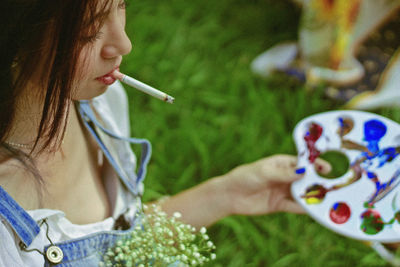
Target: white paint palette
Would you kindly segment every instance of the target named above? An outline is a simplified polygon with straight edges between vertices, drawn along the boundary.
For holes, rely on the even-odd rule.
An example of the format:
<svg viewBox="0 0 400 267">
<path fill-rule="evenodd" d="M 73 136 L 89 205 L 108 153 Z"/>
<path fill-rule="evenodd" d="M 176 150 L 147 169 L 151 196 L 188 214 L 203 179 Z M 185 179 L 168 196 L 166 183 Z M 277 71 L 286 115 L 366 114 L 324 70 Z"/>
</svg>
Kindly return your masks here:
<svg viewBox="0 0 400 267">
<path fill-rule="evenodd" d="M 292 195 L 314 219 L 326 227 L 336 232 L 349 237 L 361 240 L 371 240 L 385 242 L 400 242 L 400 125 L 384 117 L 370 113 L 358 111 L 332 111 L 311 116 L 299 122 L 293 133 L 298 153 L 298 173 L 304 172 L 304 177 L 292 184 Z M 329 151 L 336 151 L 343 154 L 349 160 L 349 168 L 346 173 L 339 177 L 331 178 L 325 178 L 318 174 L 314 164 L 316 158 Z M 336 163 L 331 162 L 333 169 Z"/>
</svg>

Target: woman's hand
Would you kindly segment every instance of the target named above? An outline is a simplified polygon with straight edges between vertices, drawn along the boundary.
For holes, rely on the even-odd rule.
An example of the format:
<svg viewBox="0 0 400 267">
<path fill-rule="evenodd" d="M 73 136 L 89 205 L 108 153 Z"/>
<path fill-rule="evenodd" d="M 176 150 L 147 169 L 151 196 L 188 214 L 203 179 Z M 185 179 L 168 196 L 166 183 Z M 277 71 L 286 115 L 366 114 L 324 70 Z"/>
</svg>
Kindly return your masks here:
<svg viewBox="0 0 400 267">
<path fill-rule="evenodd" d="M 303 213 L 302 207 L 292 199 L 290 189 L 291 183 L 303 176 L 295 173 L 297 162 L 297 157 L 288 155 L 276 155 L 265 158 L 249 164 L 239 166 L 225 175 L 218 178 L 221 187 L 225 189 L 226 202 L 230 209 L 230 214 L 258 215 L 281 211 L 297 213 Z M 320 173 L 329 173 L 332 167 L 326 162 L 318 159 L 315 163 L 316 167 Z"/>
<path fill-rule="evenodd" d="M 208 226 L 225 217 L 233 214 L 252 215 L 260 215 L 279 211 L 283 211 L 299 213 L 303 212 L 302 207 L 291 198 L 290 187 L 291 183 L 302 176 L 295 173 L 297 157 L 288 155 L 276 155 L 259 160 L 253 163 L 242 165 L 236 168 L 224 175 L 210 179 L 201 184 L 191 188 L 171 197 L 164 201 L 161 206 L 164 211 L 171 215 L 177 211 L 181 212 L 182 216 L 181 220 L 196 227 Z M 329 164 L 321 160 L 317 160 L 315 163 L 319 173 L 328 173 L 331 168 Z"/>
</svg>

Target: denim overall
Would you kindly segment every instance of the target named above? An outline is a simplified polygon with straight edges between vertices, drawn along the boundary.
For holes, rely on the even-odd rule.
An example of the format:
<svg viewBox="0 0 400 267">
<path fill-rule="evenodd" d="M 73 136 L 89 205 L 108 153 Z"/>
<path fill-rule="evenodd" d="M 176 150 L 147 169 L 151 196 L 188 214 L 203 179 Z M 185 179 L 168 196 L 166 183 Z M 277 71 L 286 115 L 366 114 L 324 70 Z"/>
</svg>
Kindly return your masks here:
<svg viewBox="0 0 400 267">
<path fill-rule="evenodd" d="M 146 168 L 150 158 L 151 152 L 151 146 L 148 140 L 143 139 L 129 138 L 118 136 L 103 127 L 96 118 L 95 114 L 88 101 L 80 101 L 77 105 L 83 123 L 96 141 L 122 182 L 131 194 L 137 197 L 137 204 L 140 205 L 139 183 L 144 179 L 146 172 Z M 83 237 L 54 244 L 49 240 L 51 244 L 45 247 L 41 254 L 44 254 L 45 266 L 64 266 L 85 267 L 98 266 L 107 250 L 115 245 L 117 241 L 128 237 L 135 227 L 135 224 L 140 223 L 140 217 L 136 214 L 133 220 L 128 221 L 122 216 L 116 221 L 116 225 L 122 219 L 122 227 L 115 226 L 116 230 L 107 231 L 94 233 Z M 20 240 L 21 249 L 25 249 L 28 253 L 37 253 L 35 252 L 30 252 L 26 249 L 32 242 L 41 230 L 38 222 L 35 222 L 32 217 L 9 196 L 0 185 L 0 215 L 13 229 Z M 136 175 L 133 170 L 127 170 L 123 168 L 113 156 L 100 138 L 101 134 L 105 134 L 115 141 L 120 142 L 126 142 L 142 145 L 141 161 Z M 118 150 L 124 147 L 128 150 L 130 146 L 118 146 Z M 123 151 L 123 153 L 133 153 L 130 151 Z"/>
</svg>

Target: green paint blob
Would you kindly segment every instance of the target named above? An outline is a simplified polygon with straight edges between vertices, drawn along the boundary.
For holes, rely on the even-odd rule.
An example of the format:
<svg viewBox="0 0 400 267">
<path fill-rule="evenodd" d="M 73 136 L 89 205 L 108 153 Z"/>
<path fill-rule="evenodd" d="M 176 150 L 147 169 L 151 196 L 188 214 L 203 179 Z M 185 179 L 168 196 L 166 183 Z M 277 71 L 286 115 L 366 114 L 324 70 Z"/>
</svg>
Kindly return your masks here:
<svg viewBox="0 0 400 267">
<path fill-rule="evenodd" d="M 361 217 L 362 219 L 361 230 L 367 234 L 372 235 L 374 235 L 380 232 L 384 227 L 384 223 L 378 212 L 370 209 L 362 213 Z"/>
</svg>

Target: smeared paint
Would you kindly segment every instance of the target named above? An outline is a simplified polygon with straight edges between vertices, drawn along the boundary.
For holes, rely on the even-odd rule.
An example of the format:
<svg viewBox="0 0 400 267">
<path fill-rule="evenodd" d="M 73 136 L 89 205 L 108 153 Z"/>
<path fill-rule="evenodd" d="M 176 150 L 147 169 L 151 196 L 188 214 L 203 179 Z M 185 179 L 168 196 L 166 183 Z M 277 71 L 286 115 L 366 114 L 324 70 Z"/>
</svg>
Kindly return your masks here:
<svg viewBox="0 0 400 267">
<path fill-rule="evenodd" d="M 328 192 L 339 190 L 352 184 L 363 178 L 373 183 L 376 189 L 374 193 L 368 197 L 363 204 L 365 210 L 360 216 L 360 228 L 366 235 L 375 235 L 382 231 L 386 225 L 390 225 L 394 223 L 400 223 L 400 212 L 399 207 L 394 207 L 393 202 L 393 218 L 385 223 L 376 209 L 375 203 L 387 196 L 394 188 L 400 184 L 400 168 L 397 168 L 390 178 L 387 182 L 383 182 L 378 175 L 377 169 L 381 168 L 391 162 L 399 156 L 400 152 L 400 146 L 381 148 L 380 142 L 386 134 L 388 129 L 385 123 L 377 119 L 366 120 L 363 126 L 363 138 L 359 143 L 345 138 L 354 129 L 354 121 L 349 118 L 338 118 L 339 124 L 339 128 L 336 132 L 340 139 L 342 149 L 357 151 L 360 153 L 350 165 L 350 169 L 353 173 L 346 181 L 329 187 L 321 184 L 314 184 L 306 188 L 305 193 L 301 196 L 305 201 L 309 205 L 322 203 Z M 316 147 L 316 144 L 323 134 L 323 129 L 318 123 L 311 123 L 304 137 L 309 154 L 308 159 L 312 165 L 321 153 Z M 339 200 L 330 208 L 329 215 L 331 221 L 337 224 L 342 224 L 347 222 L 351 216 L 351 210 L 348 204 Z M 306 168 L 297 168 L 296 173 L 302 173 Z"/>
<path fill-rule="evenodd" d="M 321 136 L 323 131 L 323 129 L 320 125 L 316 123 L 312 123 L 309 128 L 308 132 L 305 134 L 304 139 L 306 143 L 308 151 L 309 151 L 309 156 L 308 158 L 310 163 L 314 163 L 320 154 L 320 152 L 316 147 L 316 143 Z"/>
<path fill-rule="evenodd" d="M 340 116 L 339 120 L 338 118 L 340 126 L 338 130 L 338 134 L 341 138 L 342 137 L 346 135 L 353 129 L 354 125 L 354 123 L 352 119 L 348 118 L 341 118 Z"/>
<path fill-rule="evenodd" d="M 364 162 L 360 162 L 368 178 L 375 184 L 376 190 L 369 199 L 368 202 L 373 203 L 381 199 L 397 185 L 396 181 L 400 177 L 400 173 L 398 169 L 387 183 L 382 183 L 376 173 L 372 170 L 370 170 L 370 165 L 371 167 L 373 161 L 378 161 L 378 168 L 382 168 L 385 164 L 390 162 L 394 159 L 399 155 L 399 147 L 388 147 L 381 150 L 379 146 L 379 142 L 386 133 L 387 129 L 386 125 L 382 122 L 378 120 L 368 120 L 364 125 L 364 139 L 367 143 L 368 153 L 362 153 L 361 158 L 365 158 Z"/>
<path fill-rule="evenodd" d="M 304 198 L 307 204 L 317 204 L 321 203 L 324 199 L 326 194 L 328 191 L 324 186 L 318 184 L 314 184 L 306 189 L 306 193 L 302 196 L 300 197 Z"/>
<path fill-rule="evenodd" d="M 380 150 L 379 146 L 379 142 L 386 133 L 387 129 L 384 123 L 378 120 L 369 120 L 364 123 L 364 139 L 368 144 L 365 146 L 343 138 L 346 135 L 353 129 L 354 125 L 353 121 L 348 118 L 339 118 L 339 128 L 337 132 L 341 139 L 343 147 L 350 150 L 360 150 L 362 154 L 350 165 L 353 175 L 344 183 L 335 185 L 329 188 L 325 188 L 321 185 L 314 185 L 308 188 L 303 197 L 308 204 L 317 204 L 322 202 L 326 194 L 331 191 L 338 190 L 356 182 L 365 174 L 375 185 L 376 190 L 367 201 L 372 205 L 377 201 L 381 199 L 396 186 L 400 183 L 398 179 L 400 176 L 400 170 L 397 171 L 387 183 L 382 183 L 377 175 L 369 169 L 372 165 L 372 160 L 377 159 L 379 160 L 378 168 L 382 167 L 388 162 L 390 162 L 398 156 L 400 152 L 400 147 L 390 147 Z M 323 130 L 320 125 L 312 122 L 307 133 L 304 138 L 306 142 L 309 153 L 309 160 L 312 164 L 320 154 L 315 145 L 316 141 L 321 137 Z"/>
<path fill-rule="evenodd" d="M 362 213 L 361 216 L 362 221 L 361 226 L 361 230 L 367 234 L 372 235 L 374 235 L 378 233 L 383 229 L 385 224 L 382 219 L 378 211 L 370 209 L 368 209 L 368 210 Z"/>
<path fill-rule="evenodd" d="M 341 189 L 353 183 L 361 178 L 362 174 L 359 168 L 356 167 L 352 168 L 354 175 L 347 180 L 346 182 L 339 184 L 337 184 L 329 188 L 326 188 L 322 185 L 318 184 L 314 184 L 308 187 L 306 190 L 305 194 L 301 196 L 301 197 L 305 199 L 307 204 L 317 204 L 321 203 L 324 199 L 326 194 L 329 192 Z"/>
<path fill-rule="evenodd" d="M 378 168 L 383 167 L 386 163 L 390 162 L 398 156 L 400 151 L 400 147 L 389 147 L 382 150 L 380 149 L 379 144 L 380 140 L 384 137 L 387 131 L 387 128 L 385 124 L 379 120 L 375 119 L 369 120 L 364 123 L 364 136 L 363 140 L 367 143 L 366 146 L 344 139 L 343 137 L 349 127 L 348 123 L 343 118 L 339 118 L 340 128 L 338 132 L 342 142 L 342 147 L 351 150 L 357 150 L 361 151 L 360 156 L 350 165 L 353 172 L 353 178 L 350 179 L 353 183 L 361 178 L 365 173 L 369 180 L 375 184 L 376 191 L 369 198 L 367 201 L 372 205 L 381 199 L 397 185 L 396 180 L 400 177 L 400 173 L 395 173 L 387 183 L 382 183 L 374 171 L 370 169 L 373 165 L 373 161 L 378 161 Z"/>
<path fill-rule="evenodd" d="M 338 224 L 342 224 L 346 222 L 347 222 L 351 215 L 351 211 L 349 206 L 346 203 L 342 202 L 336 202 L 332 207 L 329 214 L 330 218 L 334 223 Z"/>
<path fill-rule="evenodd" d="M 373 206 L 372 208 L 368 208 L 366 211 L 361 214 L 362 223 L 361 224 L 361 230 L 367 234 L 372 235 L 374 235 L 382 231 L 386 224 L 387 225 L 391 225 L 397 221 L 397 223 L 400 223 L 400 211 L 396 211 L 394 214 L 393 218 L 388 221 L 389 222 L 384 222 L 380 215 L 378 211 L 374 210 L 373 211 Z"/>
<path fill-rule="evenodd" d="M 392 161 L 394 159 L 399 155 L 399 148 L 391 147 L 387 147 L 389 148 L 385 148 L 382 152 L 379 153 L 379 166 L 377 167 L 381 167 L 385 164 Z"/>
<path fill-rule="evenodd" d="M 368 203 L 373 204 L 385 197 L 388 193 L 392 191 L 396 186 L 400 184 L 400 179 L 399 181 L 400 173 L 400 169 L 398 169 L 393 175 L 389 181 L 381 184 L 375 174 L 373 178 L 376 186 L 376 189 L 374 193 L 369 198 Z"/>
</svg>

